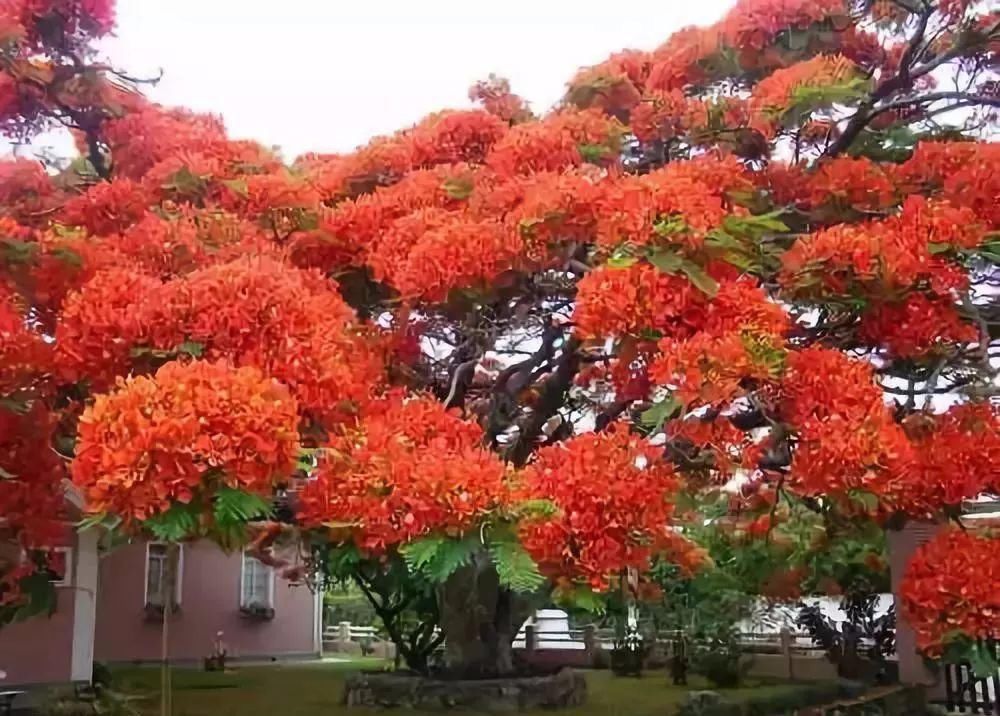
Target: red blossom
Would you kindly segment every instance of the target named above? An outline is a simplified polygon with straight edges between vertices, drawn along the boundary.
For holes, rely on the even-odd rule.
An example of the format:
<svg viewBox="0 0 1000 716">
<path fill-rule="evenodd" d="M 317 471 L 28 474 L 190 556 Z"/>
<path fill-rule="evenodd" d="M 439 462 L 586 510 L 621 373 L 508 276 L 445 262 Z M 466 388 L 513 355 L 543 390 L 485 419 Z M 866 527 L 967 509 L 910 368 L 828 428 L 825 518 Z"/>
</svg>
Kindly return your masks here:
<svg viewBox="0 0 1000 716">
<path fill-rule="evenodd" d="M 347 530 L 360 548 L 376 553 L 437 531 L 456 536 L 473 527 L 482 516 L 505 502 L 505 469 L 497 457 L 481 448 L 482 431 L 474 422 L 463 420 L 432 398 L 392 396 L 371 409 L 355 428 L 336 438 L 324 452 L 316 478 L 305 485 L 299 500 L 299 518 L 305 526 Z"/>
<path fill-rule="evenodd" d="M 585 580 L 596 589 L 606 589 L 610 577 L 629 567 L 646 571 L 653 555 L 673 548 L 678 543 L 668 524 L 673 511 L 673 495 L 679 487 L 672 468 L 662 457 L 657 449 L 623 428 L 600 434 L 580 435 L 561 445 L 543 448 L 522 475 L 519 497 L 552 499 L 559 512 L 556 516 L 528 520 L 521 528 L 521 540 L 543 570 L 550 574 L 573 576 Z"/>
<path fill-rule="evenodd" d="M 929 656 L 939 656 L 949 640 L 962 636 L 972 639 L 995 639 L 1000 637 L 1000 630 L 997 615 L 1000 611 L 1000 591 L 995 587 L 1000 581 L 1000 544 L 994 536 L 947 528 L 915 552 L 906 569 L 900 591 L 902 613 L 915 633 L 917 646 Z"/>
<path fill-rule="evenodd" d="M 278 483 L 287 478 L 294 467 L 299 443 L 297 404 L 285 387 L 249 366 L 235 369 L 224 364 L 196 361 L 189 363 L 171 362 L 161 367 L 153 377 L 138 376 L 121 381 L 112 392 L 97 397 L 80 418 L 77 452 L 71 468 L 73 482 L 85 493 L 89 511 L 117 513 L 127 520 L 143 520 L 167 510 L 173 502 L 188 503 L 224 485 L 269 497 Z"/>
</svg>

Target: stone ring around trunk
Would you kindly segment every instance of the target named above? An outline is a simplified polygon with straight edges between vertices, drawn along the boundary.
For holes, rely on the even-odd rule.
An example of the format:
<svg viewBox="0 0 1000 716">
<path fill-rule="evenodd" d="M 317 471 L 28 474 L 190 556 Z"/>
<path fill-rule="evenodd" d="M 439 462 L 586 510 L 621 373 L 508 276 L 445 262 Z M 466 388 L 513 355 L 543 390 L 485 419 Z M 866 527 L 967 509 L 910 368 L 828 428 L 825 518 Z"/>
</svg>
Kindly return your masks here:
<svg viewBox="0 0 1000 716">
<path fill-rule="evenodd" d="M 350 677 L 346 680 L 343 703 L 350 707 L 372 707 L 383 708 L 396 707 L 443 711 L 460 708 L 486 713 L 523 711 L 539 708 L 550 709 L 580 706 L 586 701 L 587 685 L 583 673 L 565 668 L 551 675 L 480 679 L 436 679 L 405 672 L 361 672 Z"/>
</svg>

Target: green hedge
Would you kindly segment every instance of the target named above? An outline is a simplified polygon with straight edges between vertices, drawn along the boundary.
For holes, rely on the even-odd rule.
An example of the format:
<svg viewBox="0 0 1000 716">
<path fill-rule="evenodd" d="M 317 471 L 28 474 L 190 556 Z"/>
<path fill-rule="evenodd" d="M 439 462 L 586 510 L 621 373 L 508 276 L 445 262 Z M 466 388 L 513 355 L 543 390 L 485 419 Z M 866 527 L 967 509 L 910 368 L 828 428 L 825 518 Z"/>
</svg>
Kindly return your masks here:
<svg viewBox="0 0 1000 716">
<path fill-rule="evenodd" d="M 849 690 L 835 682 L 806 684 L 797 688 L 754 696 L 745 697 L 738 703 L 729 701 L 723 696 L 714 692 L 701 692 L 705 696 L 700 702 L 696 699 L 684 704 L 679 711 L 679 716 L 776 716 L 791 715 L 802 709 L 819 707 L 847 699 Z M 924 713 L 925 703 L 923 692 L 919 689 L 909 688 L 900 688 L 877 696 L 862 697 L 847 705 L 821 711 L 824 715 L 883 714 L 887 716 L 918 716 Z"/>
</svg>

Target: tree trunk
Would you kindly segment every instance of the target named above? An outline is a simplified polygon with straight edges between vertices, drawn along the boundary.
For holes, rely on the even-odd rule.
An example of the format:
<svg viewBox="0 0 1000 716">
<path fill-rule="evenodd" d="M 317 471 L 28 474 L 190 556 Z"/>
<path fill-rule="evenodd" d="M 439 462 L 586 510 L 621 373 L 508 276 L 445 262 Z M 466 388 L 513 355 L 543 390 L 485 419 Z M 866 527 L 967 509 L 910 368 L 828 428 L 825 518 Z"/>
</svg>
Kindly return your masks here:
<svg viewBox="0 0 1000 716">
<path fill-rule="evenodd" d="M 528 599 L 502 587 L 495 569 L 486 555 L 451 574 L 440 590 L 441 612 L 441 627 L 445 637 L 445 665 L 449 675 L 459 678 L 486 678 L 512 674 L 514 670 L 512 643 L 520 627 L 531 613 L 532 607 Z"/>
</svg>

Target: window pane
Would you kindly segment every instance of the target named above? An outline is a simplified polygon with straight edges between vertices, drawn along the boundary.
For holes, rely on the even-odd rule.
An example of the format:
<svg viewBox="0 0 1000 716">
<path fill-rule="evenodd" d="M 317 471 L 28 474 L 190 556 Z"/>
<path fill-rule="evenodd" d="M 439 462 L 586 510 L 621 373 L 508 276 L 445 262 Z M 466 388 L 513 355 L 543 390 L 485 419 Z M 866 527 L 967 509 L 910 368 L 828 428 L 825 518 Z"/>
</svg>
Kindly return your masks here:
<svg viewBox="0 0 1000 716">
<path fill-rule="evenodd" d="M 244 564 L 241 594 L 241 606 L 257 605 L 270 606 L 270 596 L 271 568 L 254 558 L 244 554 Z"/>
<path fill-rule="evenodd" d="M 164 575 L 166 560 L 163 549 L 156 549 L 160 545 L 150 545 L 148 557 L 146 594 L 147 592 L 147 603 L 155 605 L 162 605 L 165 603 L 164 594 Z"/>
</svg>

